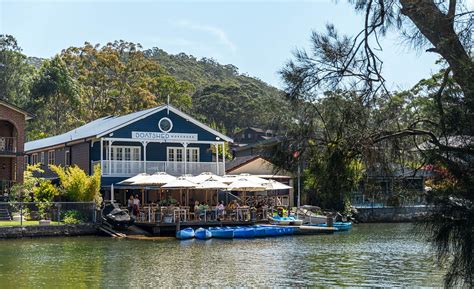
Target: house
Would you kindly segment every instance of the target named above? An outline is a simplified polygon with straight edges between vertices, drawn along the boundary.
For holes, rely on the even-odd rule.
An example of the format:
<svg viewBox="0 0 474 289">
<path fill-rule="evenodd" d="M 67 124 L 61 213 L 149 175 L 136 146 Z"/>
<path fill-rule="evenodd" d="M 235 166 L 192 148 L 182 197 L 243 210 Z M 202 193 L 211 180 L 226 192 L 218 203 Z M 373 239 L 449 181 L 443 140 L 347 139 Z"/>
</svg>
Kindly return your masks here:
<svg viewBox="0 0 474 289">
<path fill-rule="evenodd" d="M 226 174 L 231 175 L 250 174 L 265 179 L 274 180 L 294 188 L 293 176 L 289 172 L 279 169 L 272 163 L 260 155 L 237 157 L 226 163 Z M 271 197 L 275 198 L 277 205 L 289 205 L 294 206 L 294 189 L 289 189 L 272 192 Z"/>
<path fill-rule="evenodd" d="M 13 184 L 23 182 L 24 161 L 23 157 L 24 149 L 25 131 L 26 121 L 32 117 L 29 113 L 13 105 L 2 100 L 0 100 L 0 195 L 7 193 Z"/>
<path fill-rule="evenodd" d="M 233 135 L 233 138 L 236 143 L 243 144 L 252 144 L 272 138 L 274 134 L 272 130 L 266 130 L 259 128 L 252 127 L 248 127 L 241 130 L 240 130 Z"/>
<path fill-rule="evenodd" d="M 169 104 L 156 107 L 122 116 L 108 116 L 96 120 L 63 134 L 25 143 L 25 149 L 29 164 L 41 162 L 45 171 L 44 177 L 52 178 L 56 176 L 47 168 L 50 164 L 66 166 L 71 165 L 77 165 L 89 174 L 93 174 L 94 169 L 98 164 L 102 169 L 101 186 L 106 191 L 111 191 L 111 186 L 116 185 L 123 180 L 140 173 L 146 173 L 165 172 L 177 176 L 185 174 L 198 174 L 202 172 L 210 172 L 220 175 L 225 174 L 225 164 L 223 156 L 219 151 L 228 142 L 233 142 L 230 138 L 216 131 Z"/>
</svg>

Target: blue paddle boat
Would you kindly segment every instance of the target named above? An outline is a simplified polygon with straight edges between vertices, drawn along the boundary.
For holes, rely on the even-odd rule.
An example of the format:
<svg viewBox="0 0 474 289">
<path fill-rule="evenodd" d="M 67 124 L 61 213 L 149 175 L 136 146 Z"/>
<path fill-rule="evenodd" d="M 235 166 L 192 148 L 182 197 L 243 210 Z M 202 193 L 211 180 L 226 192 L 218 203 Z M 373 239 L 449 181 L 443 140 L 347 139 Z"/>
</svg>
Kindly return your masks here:
<svg viewBox="0 0 474 289">
<path fill-rule="evenodd" d="M 231 229 L 216 227 L 212 227 L 214 228 L 209 228 L 209 230 L 211 233 L 213 238 L 228 239 L 233 239 L 234 237 L 234 231 L 235 230 Z"/>
<path fill-rule="evenodd" d="M 195 238 L 203 240 L 206 240 L 212 238 L 212 234 L 209 230 L 202 228 L 200 228 L 195 230 Z"/>
<path fill-rule="evenodd" d="M 179 230 L 176 234 L 176 238 L 183 240 L 188 239 L 190 239 L 195 237 L 195 233 L 193 229 L 191 228 L 184 228 L 186 229 Z"/>
</svg>

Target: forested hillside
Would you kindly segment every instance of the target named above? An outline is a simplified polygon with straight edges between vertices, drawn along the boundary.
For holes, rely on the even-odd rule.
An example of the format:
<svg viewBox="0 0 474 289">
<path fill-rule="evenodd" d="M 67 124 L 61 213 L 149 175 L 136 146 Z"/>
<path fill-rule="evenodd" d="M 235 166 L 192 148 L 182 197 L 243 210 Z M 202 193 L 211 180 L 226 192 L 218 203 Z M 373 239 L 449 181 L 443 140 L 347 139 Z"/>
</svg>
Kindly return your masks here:
<svg viewBox="0 0 474 289">
<path fill-rule="evenodd" d="M 35 118 L 29 123 L 28 138 L 33 139 L 61 133 L 100 117 L 108 115 L 120 115 L 166 103 L 168 96 L 173 105 L 191 114 L 205 123 L 229 134 L 238 129 L 247 126 L 271 127 L 275 115 L 282 115 L 288 108 L 281 91 L 257 79 L 238 73 L 237 67 L 230 65 L 222 65 L 209 58 L 198 59 L 185 54 L 171 55 L 158 48 L 143 50 L 139 44 L 122 41 L 117 41 L 103 45 L 86 43 L 81 47 L 70 47 L 63 50 L 51 59 L 43 59 L 24 55 L 14 36 L 2 35 L 0 39 L 0 98 L 17 105 L 35 114 Z"/>
</svg>

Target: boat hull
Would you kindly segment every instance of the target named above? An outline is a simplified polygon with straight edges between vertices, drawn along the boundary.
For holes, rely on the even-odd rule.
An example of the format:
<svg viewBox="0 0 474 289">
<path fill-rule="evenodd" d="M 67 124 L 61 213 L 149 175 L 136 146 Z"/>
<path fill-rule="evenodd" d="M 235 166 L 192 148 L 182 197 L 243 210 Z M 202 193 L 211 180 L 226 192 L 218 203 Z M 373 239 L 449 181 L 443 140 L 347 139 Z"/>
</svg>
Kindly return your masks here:
<svg viewBox="0 0 474 289">
<path fill-rule="evenodd" d="M 212 238 L 212 234 L 211 231 L 208 230 L 203 228 L 200 228 L 195 231 L 195 238 L 197 239 L 206 240 Z"/>
<path fill-rule="evenodd" d="M 176 238 L 181 240 L 190 239 L 191 239 L 195 237 L 195 233 L 193 229 L 191 228 L 187 228 L 182 230 L 181 230 L 176 233 Z"/>
<path fill-rule="evenodd" d="M 233 239 L 234 237 L 234 231 L 230 229 L 218 228 L 212 228 L 214 229 L 210 229 L 210 233 L 211 232 L 213 238 L 224 239 Z"/>
</svg>

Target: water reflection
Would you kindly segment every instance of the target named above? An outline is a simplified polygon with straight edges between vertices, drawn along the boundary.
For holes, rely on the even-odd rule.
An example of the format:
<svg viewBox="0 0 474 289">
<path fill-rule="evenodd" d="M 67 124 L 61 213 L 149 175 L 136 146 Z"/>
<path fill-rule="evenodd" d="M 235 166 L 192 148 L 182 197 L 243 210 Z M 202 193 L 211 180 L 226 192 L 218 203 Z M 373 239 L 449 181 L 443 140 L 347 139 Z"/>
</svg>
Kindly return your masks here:
<svg viewBox="0 0 474 289">
<path fill-rule="evenodd" d="M 243 240 L 222 240 L 212 239 L 208 241 L 190 240 L 181 242 L 171 239 L 145 240 L 118 240 L 101 237 L 54 238 L 0 241 L 0 287 L 71 287 L 97 287 L 128 286 L 132 287 L 197 285 L 202 286 L 319 286 L 328 285 L 353 286 L 441 286 L 442 271 L 437 270 L 427 246 L 415 237 L 410 224 L 365 224 L 356 226 L 351 232 L 342 234 Z"/>
</svg>

